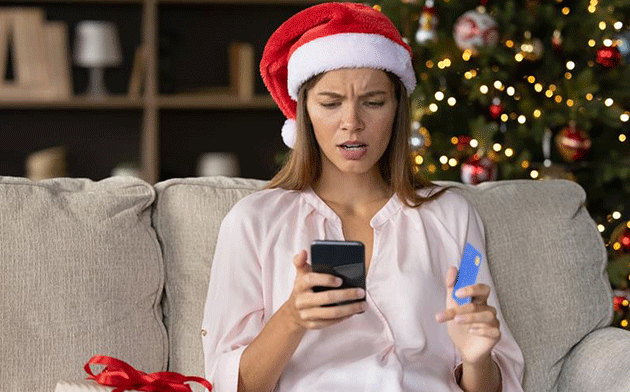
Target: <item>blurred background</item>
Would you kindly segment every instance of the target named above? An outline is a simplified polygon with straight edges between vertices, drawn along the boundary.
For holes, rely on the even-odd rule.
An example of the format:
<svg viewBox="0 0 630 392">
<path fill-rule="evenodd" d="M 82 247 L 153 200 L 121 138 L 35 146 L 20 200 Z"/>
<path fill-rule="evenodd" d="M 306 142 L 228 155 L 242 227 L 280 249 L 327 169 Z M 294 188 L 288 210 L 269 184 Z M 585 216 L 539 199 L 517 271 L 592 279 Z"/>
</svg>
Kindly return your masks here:
<svg viewBox="0 0 630 392">
<path fill-rule="evenodd" d="M 66 176 L 99 180 L 114 175 L 135 175 L 151 183 L 181 177 L 224 175 L 268 180 L 275 174 L 287 152 L 279 134 L 285 119 L 263 85 L 258 69 L 265 43 L 274 30 L 293 14 L 322 1 L 300 0 L 52 0 L 4 1 L 0 1 L 0 176 L 21 176 L 37 179 Z M 630 329 L 630 31 L 630 0 L 378 0 L 365 3 L 389 16 L 413 50 L 418 86 L 411 98 L 413 164 L 417 174 L 433 180 L 455 180 L 469 184 L 508 179 L 563 179 L 579 183 L 587 193 L 587 206 L 607 247 L 609 258 L 608 272 L 614 289 L 615 325 Z"/>
</svg>

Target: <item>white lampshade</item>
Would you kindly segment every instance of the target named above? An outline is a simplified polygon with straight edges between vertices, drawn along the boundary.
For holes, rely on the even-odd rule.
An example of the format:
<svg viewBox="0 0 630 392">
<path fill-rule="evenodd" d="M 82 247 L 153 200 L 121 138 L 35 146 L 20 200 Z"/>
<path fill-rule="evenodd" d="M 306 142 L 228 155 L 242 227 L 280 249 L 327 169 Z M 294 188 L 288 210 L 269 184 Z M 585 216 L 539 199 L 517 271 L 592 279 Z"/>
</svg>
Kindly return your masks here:
<svg viewBox="0 0 630 392">
<path fill-rule="evenodd" d="M 76 38 L 74 54 L 74 60 L 76 64 L 85 67 L 99 67 L 118 66 L 122 61 L 122 54 L 116 26 L 113 22 L 85 20 L 78 23 L 76 29 Z"/>
</svg>

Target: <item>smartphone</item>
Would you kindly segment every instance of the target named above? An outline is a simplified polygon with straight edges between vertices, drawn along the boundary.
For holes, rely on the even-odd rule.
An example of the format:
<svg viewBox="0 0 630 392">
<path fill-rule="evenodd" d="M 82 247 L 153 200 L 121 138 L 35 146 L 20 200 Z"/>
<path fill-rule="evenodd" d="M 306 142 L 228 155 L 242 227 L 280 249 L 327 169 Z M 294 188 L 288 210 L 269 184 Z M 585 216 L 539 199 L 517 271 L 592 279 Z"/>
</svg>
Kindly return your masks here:
<svg viewBox="0 0 630 392">
<path fill-rule="evenodd" d="M 471 297 L 463 298 L 455 297 L 455 293 L 458 289 L 475 284 L 482 261 L 482 255 L 471 243 L 466 243 L 464 248 L 461 262 L 453 292 L 452 297 L 459 306 L 470 303 Z"/>
<path fill-rule="evenodd" d="M 342 279 L 343 283 L 340 287 L 332 288 L 334 287 L 317 286 L 313 287 L 313 291 L 318 292 L 335 289 L 357 288 L 361 288 L 365 290 L 365 248 L 363 242 L 354 241 L 315 240 L 311 246 L 311 267 L 313 272 L 326 273 L 333 275 Z M 323 305 L 324 306 L 333 306 L 346 304 L 363 301 L 365 299 L 358 299 L 338 303 Z"/>
</svg>

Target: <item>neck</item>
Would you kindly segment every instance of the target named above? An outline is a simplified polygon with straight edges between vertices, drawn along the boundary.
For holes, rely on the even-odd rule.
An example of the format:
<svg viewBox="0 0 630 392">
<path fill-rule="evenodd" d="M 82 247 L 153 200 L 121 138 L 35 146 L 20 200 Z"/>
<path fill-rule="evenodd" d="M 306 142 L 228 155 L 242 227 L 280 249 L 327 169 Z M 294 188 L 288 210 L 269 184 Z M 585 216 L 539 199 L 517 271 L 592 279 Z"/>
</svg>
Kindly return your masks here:
<svg viewBox="0 0 630 392">
<path fill-rule="evenodd" d="M 344 173 L 337 170 L 323 170 L 319 180 L 314 184 L 313 189 L 318 196 L 326 202 L 348 207 L 359 206 L 371 203 L 391 197 L 392 193 L 391 187 L 384 181 L 376 165 L 372 170 L 366 173 L 357 174 L 353 173 Z"/>
</svg>

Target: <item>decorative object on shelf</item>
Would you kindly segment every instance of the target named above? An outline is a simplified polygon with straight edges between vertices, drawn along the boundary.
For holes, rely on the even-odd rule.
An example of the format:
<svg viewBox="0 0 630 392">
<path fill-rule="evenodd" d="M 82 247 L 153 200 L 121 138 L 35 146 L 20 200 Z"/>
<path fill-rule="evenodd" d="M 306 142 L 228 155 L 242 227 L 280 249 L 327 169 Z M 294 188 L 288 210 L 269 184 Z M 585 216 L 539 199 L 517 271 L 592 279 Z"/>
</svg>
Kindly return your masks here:
<svg viewBox="0 0 630 392">
<path fill-rule="evenodd" d="M 497 179 L 498 169 L 496 163 L 494 162 L 488 157 L 480 153 L 477 153 L 473 155 L 465 162 L 461 166 L 461 176 L 462 180 L 465 184 L 474 185 L 487 181 L 493 181 Z"/>
<path fill-rule="evenodd" d="M 129 176 L 139 178 L 141 178 L 141 168 L 137 163 L 133 162 L 123 162 L 115 167 L 111 172 L 111 176 Z"/>
<path fill-rule="evenodd" d="M 147 49 L 146 45 L 139 45 L 135 52 L 128 87 L 128 94 L 129 98 L 136 99 L 140 97 L 143 91 L 144 84 L 146 77 Z"/>
<path fill-rule="evenodd" d="M 254 96 L 254 92 L 256 71 L 254 47 L 251 43 L 237 42 L 232 42 L 229 46 L 230 82 L 230 86 L 234 93 L 242 100 L 251 100 Z"/>
<path fill-rule="evenodd" d="M 214 176 L 239 177 L 239 167 L 237 154 L 225 152 L 212 152 L 204 154 L 199 158 L 198 169 L 198 176 L 203 177 Z"/>
<path fill-rule="evenodd" d="M 434 6 L 434 0 L 427 0 L 420 15 L 418 22 L 419 26 L 415 37 L 417 44 L 423 45 L 429 42 L 435 42 L 437 39 L 437 32 L 438 16 Z"/>
<path fill-rule="evenodd" d="M 555 139 L 558 150 L 564 159 L 570 163 L 583 158 L 591 147 L 591 140 L 588 134 L 584 131 L 576 127 L 575 121 L 570 121 L 570 123 L 557 134 Z"/>
<path fill-rule="evenodd" d="M 456 43 L 460 50 L 464 50 L 468 49 L 474 54 L 481 48 L 495 46 L 499 39 L 498 25 L 494 18 L 487 14 L 484 7 L 479 7 L 478 9 L 469 11 L 460 16 L 455 23 L 453 30 L 453 35 Z"/>
<path fill-rule="evenodd" d="M 122 54 L 116 26 L 113 22 L 86 20 L 79 23 L 76 28 L 76 39 L 74 55 L 74 60 L 77 65 L 89 68 L 90 72 L 90 77 L 89 86 L 87 92 L 88 97 L 96 99 L 104 99 L 108 94 L 104 81 L 104 71 L 105 67 L 109 67 L 118 66 L 122 61 Z"/>
<path fill-rule="evenodd" d="M 41 180 L 50 178 L 67 177 L 66 150 L 64 146 L 59 146 L 32 153 L 28 157 L 26 163 L 26 176 L 32 180 Z"/>
<path fill-rule="evenodd" d="M 66 22 L 47 22 L 44 11 L 38 8 L 20 8 L 16 7 L 0 9 L 0 98 L 11 99 L 68 99 L 72 94 L 70 68 L 68 52 L 68 35 Z M 14 80 L 5 80 L 8 63 L 11 49 Z"/>
</svg>

